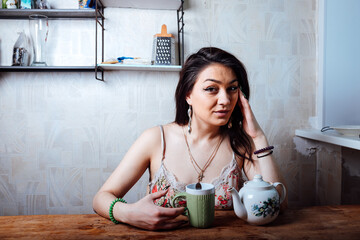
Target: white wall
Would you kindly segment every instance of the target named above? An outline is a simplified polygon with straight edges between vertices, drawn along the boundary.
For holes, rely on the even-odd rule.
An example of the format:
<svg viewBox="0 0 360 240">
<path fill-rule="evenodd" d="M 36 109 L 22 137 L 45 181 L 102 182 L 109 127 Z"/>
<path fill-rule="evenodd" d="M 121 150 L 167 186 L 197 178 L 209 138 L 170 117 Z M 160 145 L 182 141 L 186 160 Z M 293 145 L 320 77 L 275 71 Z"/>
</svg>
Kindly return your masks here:
<svg viewBox="0 0 360 240">
<path fill-rule="evenodd" d="M 174 92 L 178 77 L 176 73 L 131 72 L 105 72 L 106 82 L 95 81 L 93 73 L 0 73 L 0 215 L 33 214 L 92 213 L 92 197 L 119 162 L 129 147 L 144 129 L 174 120 Z M 295 205 L 311 204 L 310 197 L 299 191 L 307 180 L 307 164 L 295 150 L 293 142 L 294 130 L 308 126 L 308 118 L 315 116 L 317 0 L 228 0 L 188 0 L 185 6 L 185 56 L 205 46 L 220 47 L 233 53 L 245 63 L 250 77 L 252 107 L 271 144 L 276 146 L 275 156 L 287 180 L 290 204 Z M 122 9 L 106 9 L 105 14 L 107 19 L 105 59 L 126 55 L 148 57 L 151 53 L 152 35 L 159 32 L 163 23 L 167 23 L 169 32 L 176 33 L 176 14 L 171 12 Z M 49 44 L 49 62 L 64 65 L 93 64 L 94 23 L 90 21 L 66 20 L 50 21 Z M 10 65 L 12 47 L 16 39 L 16 32 L 24 28 L 26 21 L 0 20 L 0 65 Z M 144 175 L 141 181 L 124 198 L 130 202 L 134 201 L 145 194 L 148 176 Z"/>
</svg>

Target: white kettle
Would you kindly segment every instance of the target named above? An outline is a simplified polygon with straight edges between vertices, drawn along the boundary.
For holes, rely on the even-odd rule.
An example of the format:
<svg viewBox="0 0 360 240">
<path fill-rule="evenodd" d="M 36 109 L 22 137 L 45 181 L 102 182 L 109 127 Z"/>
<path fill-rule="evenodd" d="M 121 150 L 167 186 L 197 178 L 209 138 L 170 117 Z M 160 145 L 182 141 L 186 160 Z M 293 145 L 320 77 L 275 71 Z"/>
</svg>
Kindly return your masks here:
<svg viewBox="0 0 360 240">
<path fill-rule="evenodd" d="M 228 190 L 232 195 L 234 211 L 237 216 L 251 224 L 256 225 L 262 225 L 267 224 L 275 220 L 279 213 L 280 209 L 280 204 L 284 201 L 286 194 L 286 189 L 284 185 L 280 182 L 276 182 L 272 184 L 263 180 L 261 175 L 255 175 L 253 181 L 246 181 L 238 193 L 235 188 L 229 188 Z M 282 195 L 281 200 L 275 187 L 279 185 L 282 187 Z"/>
</svg>

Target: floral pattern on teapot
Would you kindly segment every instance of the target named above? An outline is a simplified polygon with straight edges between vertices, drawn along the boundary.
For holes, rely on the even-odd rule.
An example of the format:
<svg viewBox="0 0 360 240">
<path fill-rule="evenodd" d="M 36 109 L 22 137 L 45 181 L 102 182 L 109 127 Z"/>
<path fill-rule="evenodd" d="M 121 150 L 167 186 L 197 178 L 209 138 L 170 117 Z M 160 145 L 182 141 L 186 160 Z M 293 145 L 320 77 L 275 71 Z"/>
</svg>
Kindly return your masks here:
<svg viewBox="0 0 360 240">
<path fill-rule="evenodd" d="M 257 204 L 252 205 L 252 211 L 255 216 L 259 217 L 263 216 L 264 218 L 268 216 L 269 215 L 274 216 L 279 212 L 280 208 L 280 204 L 278 200 L 274 197 L 272 198 L 268 198 L 268 200 L 263 202 L 263 204 L 261 201 L 259 205 Z"/>
</svg>

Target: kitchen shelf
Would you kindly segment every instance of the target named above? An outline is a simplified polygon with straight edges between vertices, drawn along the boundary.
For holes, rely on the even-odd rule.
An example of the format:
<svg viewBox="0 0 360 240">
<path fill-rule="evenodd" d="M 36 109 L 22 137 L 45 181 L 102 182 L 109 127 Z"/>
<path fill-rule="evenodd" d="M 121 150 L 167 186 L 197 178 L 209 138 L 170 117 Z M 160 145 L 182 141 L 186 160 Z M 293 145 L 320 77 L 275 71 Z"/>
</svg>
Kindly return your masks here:
<svg viewBox="0 0 360 240">
<path fill-rule="evenodd" d="M 338 133 L 335 131 L 331 131 L 321 132 L 320 130 L 316 129 L 298 129 L 296 130 L 295 131 L 295 135 L 301 137 L 332 144 L 344 147 L 352 148 L 353 149 L 360 150 L 360 138 L 355 136 L 348 136 L 342 135 Z"/>
<path fill-rule="evenodd" d="M 95 72 L 95 78 L 98 80 L 104 81 L 104 71 L 109 70 L 114 71 L 119 70 L 142 71 L 156 71 L 177 72 L 181 71 L 182 66 L 184 62 L 184 10 L 183 11 L 184 0 L 127 0 L 96 0 L 96 9 L 0 9 L 0 19 L 4 19 L 21 20 L 28 19 L 31 14 L 40 14 L 48 16 L 49 19 L 86 19 L 95 20 L 101 29 L 99 33 L 97 25 L 95 28 L 95 62 L 94 66 L 59 66 L 37 67 L 4 66 L 0 66 L 0 72 L 38 72 L 43 71 L 47 72 L 56 71 L 69 72 L 80 71 L 84 72 L 89 71 Z M 104 13 L 104 7 L 127 8 L 145 9 L 160 10 L 176 10 L 177 14 L 178 34 L 178 59 L 179 65 L 131 65 L 109 64 L 98 64 L 98 54 L 101 59 L 100 62 L 104 62 L 104 34 L 105 30 L 104 23 L 105 18 Z M 100 36 L 100 43 L 101 47 L 98 48 L 98 36 Z M 101 72 L 101 77 L 97 76 Z"/>
<path fill-rule="evenodd" d="M 184 62 L 184 0 L 154 0 L 150 1 L 146 0 L 131 0 L 133 1 L 125 0 L 98 0 L 103 7 L 126 8 L 144 9 L 161 10 L 177 10 L 178 44 L 178 60 L 180 65 L 134 65 L 110 64 L 96 64 L 95 79 L 104 81 L 104 71 L 108 70 L 117 71 L 121 70 L 148 71 L 160 71 L 177 72 L 181 71 L 182 66 Z M 102 55 L 101 62 L 104 62 L 104 41 L 102 41 Z M 104 38 L 104 27 L 102 24 L 102 38 Z M 98 72 L 101 72 L 101 78 L 98 77 Z M 96 31 L 96 39 L 98 33 Z"/>
<path fill-rule="evenodd" d="M 29 16 L 33 14 L 39 14 L 47 16 L 50 20 L 63 19 L 83 19 L 94 20 L 102 26 L 104 18 L 103 11 L 103 7 L 100 0 L 96 9 L 0 9 L 0 19 L 21 20 L 25 20 L 29 19 Z M 96 66 L 97 62 L 92 66 L 48 66 L 44 67 L 32 66 L 0 66 L 0 72 L 93 72 L 98 73 Z M 97 51 L 94 58 L 97 59 Z M 97 37 L 95 40 L 97 45 Z M 98 47 L 95 47 L 96 52 Z"/>
<path fill-rule="evenodd" d="M 28 19 L 30 15 L 34 14 L 38 14 L 45 15 L 50 19 L 64 19 L 62 18 L 71 19 L 93 19 L 97 17 L 99 18 L 100 16 L 96 14 L 96 13 L 95 9 L 40 9 L 0 9 L 0 19 Z"/>
<path fill-rule="evenodd" d="M 174 72 L 180 72 L 182 68 L 182 66 L 178 65 L 140 65 L 120 64 L 98 64 L 98 67 L 102 68 L 104 70 L 110 70 L 114 71 L 119 70 L 141 71 L 155 71 Z"/>
<path fill-rule="evenodd" d="M 101 0 L 101 3 L 102 1 L 104 7 L 126 8 L 144 9 L 163 10 L 178 10 L 181 6 L 183 1 L 179 0 L 150 0 L 152 1 L 146 0 L 130 0 L 132 1 L 126 0 Z"/>
<path fill-rule="evenodd" d="M 94 72 L 96 67 L 92 66 L 48 66 L 44 67 L 34 66 L 0 66 L 0 72 L 77 72 L 81 71 L 82 72 Z"/>
</svg>

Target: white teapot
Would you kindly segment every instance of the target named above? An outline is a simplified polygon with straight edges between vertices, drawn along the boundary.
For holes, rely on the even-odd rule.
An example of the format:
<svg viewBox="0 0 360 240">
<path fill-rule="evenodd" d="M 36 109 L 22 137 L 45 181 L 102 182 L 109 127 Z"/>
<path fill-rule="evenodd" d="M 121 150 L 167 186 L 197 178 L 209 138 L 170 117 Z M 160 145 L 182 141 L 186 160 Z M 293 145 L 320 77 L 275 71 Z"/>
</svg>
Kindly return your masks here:
<svg viewBox="0 0 360 240">
<path fill-rule="evenodd" d="M 238 193 L 235 188 L 229 188 L 228 190 L 232 195 L 234 211 L 237 216 L 251 224 L 256 225 L 263 225 L 271 222 L 276 219 L 279 213 L 280 209 L 280 204 L 284 201 L 286 194 L 286 189 L 284 185 L 280 182 L 276 182 L 272 184 L 263 180 L 261 175 L 257 174 L 259 175 L 255 175 L 253 180 L 245 182 L 243 186 Z M 281 199 L 275 187 L 281 185 L 283 193 Z"/>
</svg>

